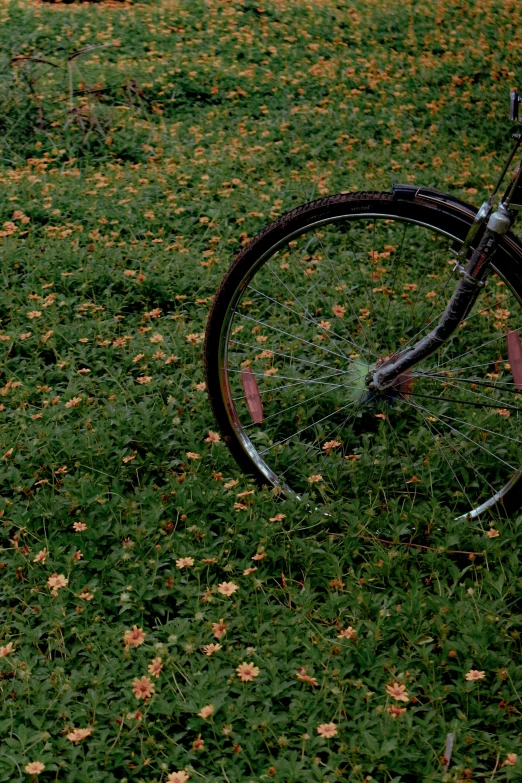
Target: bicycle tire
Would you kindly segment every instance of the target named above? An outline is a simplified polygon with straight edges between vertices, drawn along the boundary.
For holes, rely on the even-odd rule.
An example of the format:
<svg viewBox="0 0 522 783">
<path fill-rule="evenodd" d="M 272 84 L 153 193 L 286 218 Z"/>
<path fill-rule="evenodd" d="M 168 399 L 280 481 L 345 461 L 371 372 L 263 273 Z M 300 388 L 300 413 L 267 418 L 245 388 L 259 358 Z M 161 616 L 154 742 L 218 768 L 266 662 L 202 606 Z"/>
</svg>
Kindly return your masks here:
<svg viewBox="0 0 522 783">
<path fill-rule="evenodd" d="M 397 198 L 393 193 L 365 192 L 333 195 L 310 202 L 294 209 L 267 226 L 240 252 L 223 279 L 214 299 L 208 318 L 205 342 L 205 367 L 208 394 L 215 418 L 227 446 L 242 470 L 253 475 L 260 484 L 271 484 L 285 493 L 295 493 L 294 488 L 260 456 L 260 450 L 245 433 L 245 429 L 232 398 L 230 372 L 227 368 L 231 325 L 241 301 L 255 276 L 261 271 L 270 268 L 267 262 L 283 249 L 289 247 L 288 243 L 307 236 L 319 228 L 330 231 L 334 225 L 346 234 L 353 232 L 355 226 L 364 226 L 364 221 L 374 220 L 374 225 L 384 226 L 387 233 L 398 224 L 412 226 L 422 232 L 432 232 L 434 236 L 449 240 L 456 250 L 464 238 L 476 214 L 476 208 L 442 194 L 412 189 L 407 198 Z M 512 513 L 522 505 L 522 459 L 521 442 L 517 440 L 513 448 L 509 442 L 511 462 L 505 461 L 512 469 L 506 481 L 497 486 L 489 484 L 494 490 L 486 498 L 482 487 L 479 500 L 468 508 L 467 489 L 463 488 L 467 499 L 454 502 L 460 516 L 476 517 L 488 510 Z M 493 266 L 493 271 L 499 280 L 498 285 L 505 285 L 509 293 L 510 301 L 515 300 L 518 307 L 522 301 L 522 244 L 512 233 L 502 238 Z M 465 405 L 475 404 L 477 408 L 489 406 L 492 410 L 507 411 L 512 423 L 521 419 L 517 404 L 506 408 L 497 408 L 482 399 L 487 394 L 487 390 L 482 394 L 474 393 L 478 402 L 470 403 L 464 393 L 460 390 L 459 411 Z M 405 401 L 412 405 L 423 406 L 407 391 L 413 382 L 411 378 L 405 378 L 402 387 L 396 386 L 394 399 L 387 401 L 394 416 L 396 406 Z M 270 315 L 270 319 L 262 323 L 270 329 L 293 337 L 309 346 L 325 336 L 308 341 L 300 335 L 297 325 L 292 333 L 281 330 L 281 316 Z M 491 381 L 494 388 L 493 402 L 500 404 L 504 398 L 517 401 L 515 390 L 503 391 L 504 397 L 497 393 L 502 384 Z M 503 315 L 497 301 L 487 309 L 512 323 L 516 314 Z M 390 288 L 391 294 L 387 294 L 387 309 L 396 308 L 397 294 Z M 349 368 L 343 371 L 357 388 L 356 393 L 363 393 L 359 388 L 361 381 L 355 379 Z M 444 419 L 438 417 L 436 421 L 452 428 L 450 414 L 443 413 Z M 477 435 L 475 445 L 482 449 L 477 434 L 468 428 L 466 437 L 471 441 Z M 339 335 L 332 333 L 330 324 L 327 329 L 321 326 L 329 340 Z M 279 306 L 278 314 L 285 307 L 277 296 L 271 300 Z M 471 475 L 474 465 L 470 463 L 462 473 Z M 481 438 L 487 431 L 496 436 L 496 431 L 482 427 Z M 469 415 L 465 425 L 479 429 L 472 421 Z M 498 330 L 498 324 L 507 328 L 507 322 L 497 321 L 493 327 Z M 429 429 L 428 416 L 420 414 L 424 419 L 424 427 Z M 502 371 L 505 385 L 513 381 L 506 380 L 505 367 Z M 500 437 L 511 441 L 515 439 L 504 434 Z M 291 435 L 284 443 L 283 448 L 295 436 Z M 301 316 L 309 313 L 305 304 Z M 449 384 L 458 387 L 457 382 L 450 380 Z M 433 441 L 441 440 L 433 432 Z M 514 465 L 510 465 L 514 458 L 520 460 Z M 314 445 L 310 449 L 317 452 L 319 447 Z M 267 300 L 272 296 L 260 292 Z M 273 399 L 273 394 L 268 393 L 267 399 Z M 387 508 L 387 500 L 380 506 Z M 361 396 L 356 404 L 361 407 Z M 436 272 L 428 277 L 438 277 Z M 388 413 L 375 415 L 387 417 Z M 329 293 L 326 286 L 324 297 Z M 290 360 L 285 366 L 292 367 Z M 361 334 L 360 321 L 357 328 Z M 244 315 L 240 317 L 256 320 Z M 504 422 L 504 433 L 508 431 Z M 322 262 L 317 260 L 318 269 Z M 480 233 L 475 241 L 480 240 Z M 327 281 L 326 273 L 322 274 Z M 358 359 L 352 362 L 359 364 Z M 231 308 L 235 311 L 231 316 Z M 248 426 L 253 426 L 249 420 Z M 432 430 L 437 430 L 433 424 Z M 458 489 L 454 494 L 459 495 Z M 519 317 L 518 324 L 522 323 Z M 456 440 L 451 434 L 451 439 Z M 451 448 L 456 448 L 454 443 Z"/>
</svg>

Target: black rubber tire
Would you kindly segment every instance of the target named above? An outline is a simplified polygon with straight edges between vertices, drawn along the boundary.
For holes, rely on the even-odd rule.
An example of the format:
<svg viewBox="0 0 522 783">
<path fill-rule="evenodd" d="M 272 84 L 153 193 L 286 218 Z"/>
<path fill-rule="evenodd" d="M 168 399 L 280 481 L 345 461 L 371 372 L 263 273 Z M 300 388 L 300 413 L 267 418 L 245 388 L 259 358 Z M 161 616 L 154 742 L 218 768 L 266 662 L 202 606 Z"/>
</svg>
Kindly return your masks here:
<svg viewBox="0 0 522 783">
<path fill-rule="evenodd" d="M 266 478 L 251 461 L 235 435 L 221 392 L 218 362 L 218 351 L 221 329 L 228 306 L 248 270 L 255 265 L 260 257 L 287 237 L 317 221 L 333 219 L 346 214 L 382 213 L 421 222 L 449 233 L 463 241 L 478 209 L 448 195 L 418 189 L 418 193 L 403 199 L 387 192 L 360 192 L 328 196 L 302 205 L 286 213 L 263 229 L 237 256 L 223 279 L 215 296 L 207 322 L 205 342 L 205 369 L 208 394 L 214 415 L 224 441 L 243 472 L 252 475 L 261 484 L 267 484 Z M 502 238 L 493 268 L 512 288 L 522 302 L 522 242 L 510 232 Z M 522 506 L 522 470 L 500 501 L 505 512 L 511 514 Z M 476 243 L 480 240 L 482 232 L 478 233 Z"/>
</svg>

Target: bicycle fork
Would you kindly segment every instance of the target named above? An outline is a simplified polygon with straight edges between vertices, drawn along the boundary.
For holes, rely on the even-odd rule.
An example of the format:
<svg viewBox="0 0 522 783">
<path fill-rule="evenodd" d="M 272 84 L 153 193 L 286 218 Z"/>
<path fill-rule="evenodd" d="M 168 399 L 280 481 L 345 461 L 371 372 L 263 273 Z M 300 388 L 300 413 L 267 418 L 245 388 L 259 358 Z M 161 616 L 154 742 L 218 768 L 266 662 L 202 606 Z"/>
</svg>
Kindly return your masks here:
<svg viewBox="0 0 522 783">
<path fill-rule="evenodd" d="M 440 345 L 444 343 L 465 319 L 471 310 L 490 271 L 501 237 L 509 231 L 515 220 L 517 210 L 522 210 L 522 204 L 513 203 L 522 197 L 522 162 L 517 166 L 510 183 L 496 211 L 492 212 L 493 200 L 501 185 L 518 150 L 522 143 L 522 133 L 513 133 L 515 143 L 497 183 L 489 198 L 480 208 L 458 255 L 456 269 L 462 276 L 437 326 L 413 346 L 397 353 L 380 363 L 369 372 L 366 378 L 366 385 L 371 391 L 380 392 L 395 385 L 400 375 L 411 369 L 414 365 L 436 352 Z M 461 265 L 480 230 L 485 223 L 486 227 L 481 240 L 472 255 L 466 268 Z M 518 121 L 518 108 L 522 101 L 516 92 L 512 92 L 510 120 Z"/>
<path fill-rule="evenodd" d="M 435 328 L 413 346 L 391 357 L 368 374 L 366 381 L 369 389 L 375 391 L 382 391 L 392 386 L 400 375 L 424 359 L 436 352 L 440 345 L 444 343 L 465 319 L 471 310 L 489 273 L 501 236 L 511 228 L 516 215 L 502 203 L 496 211 L 489 216 L 486 210 L 487 202 L 480 210 L 463 247 L 470 244 L 483 222 L 489 217 L 487 227 L 481 240 L 472 255 L 465 270 L 457 261 L 457 268 L 462 276 L 444 312 Z"/>
</svg>

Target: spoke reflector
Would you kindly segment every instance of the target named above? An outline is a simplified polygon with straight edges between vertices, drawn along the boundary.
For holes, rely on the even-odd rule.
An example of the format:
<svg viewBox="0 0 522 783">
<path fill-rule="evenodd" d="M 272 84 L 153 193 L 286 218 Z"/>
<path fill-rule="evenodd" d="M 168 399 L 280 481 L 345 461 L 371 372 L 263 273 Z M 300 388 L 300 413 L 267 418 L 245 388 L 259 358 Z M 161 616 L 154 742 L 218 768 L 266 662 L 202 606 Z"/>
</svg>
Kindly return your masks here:
<svg viewBox="0 0 522 783">
<path fill-rule="evenodd" d="M 258 385 L 255 377 L 250 367 L 246 367 L 241 370 L 241 380 L 249 412 L 255 424 L 259 424 L 264 422 L 263 407 Z"/>
<path fill-rule="evenodd" d="M 522 390 L 522 345 L 518 331 L 512 331 L 507 334 L 507 348 L 508 358 L 514 382 L 518 390 Z"/>
</svg>

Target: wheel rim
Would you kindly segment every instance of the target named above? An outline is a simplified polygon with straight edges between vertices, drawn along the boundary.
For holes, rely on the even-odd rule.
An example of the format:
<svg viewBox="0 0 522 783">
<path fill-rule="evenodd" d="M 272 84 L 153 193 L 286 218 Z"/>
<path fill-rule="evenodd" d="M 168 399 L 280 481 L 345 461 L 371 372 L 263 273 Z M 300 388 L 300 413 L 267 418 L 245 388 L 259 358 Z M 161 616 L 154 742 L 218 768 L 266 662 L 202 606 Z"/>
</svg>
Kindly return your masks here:
<svg viewBox="0 0 522 783">
<path fill-rule="evenodd" d="M 519 306 L 518 295 L 498 277 L 486 304 L 479 302 L 466 321 L 468 347 L 460 340 L 452 340 L 450 353 L 446 346 L 434 363 L 415 369 L 384 399 L 369 400 L 364 384 L 364 375 L 393 350 L 393 342 L 370 334 L 396 320 L 399 293 L 418 328 L 405 330 L 397 343 L 397 328 L 392 329 L 396 350 L 425 334 L 425 313 L 434 321 L 449 299 L 455 274 L 448 265 L 448 243 L 460 244 L 460 238 L 433 224 L 378 211 L 343 215 L 309 223 L 272 245 L 245 274 L 230 300 L 222 324 L 218 351 L 219 383 L 229 422 L 239 444 L 259 475 L 287 494 L 300 494 L 308 486 L 336 480 L 340 469 L 309 472 L 321 457 L 322 467 L 342 457 L 353 488 L 364 457 L 371 453 L 376 465 L 364 469 L 373 505 L 388 509 L 389 503 L 377 455 L 388 437 L 387 477 L 393 464 L 403 460 L 406 469 L 394 474 L 393 506 L 402 492 L 403 511 L 409 503 L 443 502 L 459 514 L 476 516 L 492 506 L 520 479 L 518 427 L 511 427 L 520 417 L 519 399 L 505 365 L 505 332 L 516 328 L 513 302 Z M 289 406 L 287 395 L 322 385 L 334 386 L 333 380 L 349 398 L 345 406 L 289 430 L 280 423 L 298 410 L 301 421 L 308 405 L 331 395 L 332 390 L 306 395 Z M 344 421 L 328 441 L 323 425 L 345 411 L 358 418 L 380 417 L 388 432 L 372 433 L 373 444 L 369 447 L 364 428 Z M 404 275 L 413 269 L 408 253 L 414 248 L 423 253 L 436 236 L 436 252 L 431 253 L 432 272 L 423 269 L 428 277 L 406 284 Z M 244 373 L 251 369 L 263 407 L 264 424 L 254 424 L 245 398 Z M 440 452 L 434 464 L 443 466 L 455 488 L 446 493 L 428 468 L 417 475 L 422 448 L 429 466 L 435 450 Z M 324 287 L 327 278 L 350 289 L 350 300 L 339 304 L 335 315 L 332 304 L 336 297 Z M 413 412 L 423 439 L 412 452 L 415 428 L 404 433 Z M 363 291 L 346 266 L 357 264 L 361 280 L 375 284 Z M 324 236 L 326 232 L 341 225 L 344 244 Z M 310 467 L 296 482 L 297 464 L 305 459 Z M 356 242 L 367 237 L 373 231 L 372 245 L 361 250 Z M 293 442 L 296 460 L 280 454 Z M 403 231 L 402 244 L 382 241 Z M 257 372 L 259 357 L 268 359 L 264 372 Z M 407 231 L 423 232 L 424 239 L 414 238 Z M 314 313 L 320 300 L 325 316 Z M 473 365 L 469 358 L 481 355 L 482 361 Z M 267 302 L 277 315 L 268 316 Z M 323 278 L 309 285 L 301 280 Z M 271 385 L 259 387 L 259 378 Z M 490 449 L 492 440 L 502 448 Z M 260 271 L 271 280 L 260 280 Z M 437 255 L 446 257 L 443 267 Z M 340 372 L 339 360 L 347 362 Z M 465 418 L 454 414 L 466 410 Z M 393 288 L 383 278 L 393 279 Z M 433 280 L 428 291 L 425 280 Z M 480 456 L 471 458 L 471 449 Z M 353 237 L 357 223 L 359 236 Z"/>
</svg>

